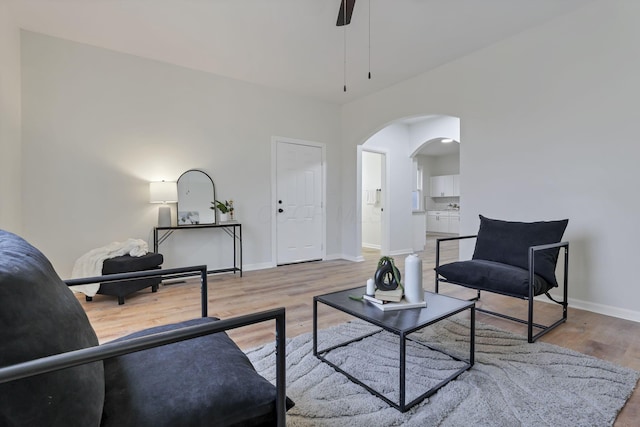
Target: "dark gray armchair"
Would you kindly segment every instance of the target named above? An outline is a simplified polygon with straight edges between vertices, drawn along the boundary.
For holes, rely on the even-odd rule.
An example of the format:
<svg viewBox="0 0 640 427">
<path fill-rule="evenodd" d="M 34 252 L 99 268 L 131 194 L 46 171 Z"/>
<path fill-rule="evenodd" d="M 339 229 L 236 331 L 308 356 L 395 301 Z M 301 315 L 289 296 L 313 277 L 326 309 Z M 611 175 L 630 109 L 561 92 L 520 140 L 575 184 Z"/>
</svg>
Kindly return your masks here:
<svg viewBox="0 0 640 427">
<path fill-rule="evenodd" d="M 188 321 L 144 330 L 100 346 L 81 305 L 42 253 L 16 235 L 0 230 L 0 389 L 0 426 L 155 426 L 224 426 L 285 425 L 285 411 L 294 404 L 285 396 L 285 309 L 280 308 L 224 320 L 207 317 L 206 266 L 120 274 L 72 281 L 68 284 L 92 283 L 155 276 L 166 278 L 200 274 L 202 287 L 202 317 Z M 224 331 L 264 321 L 276 321 L 276 386 L 257 373 L 249 360 Z"/>
<path fill-rule="evenodd" d="M 481 224 L 477 235 L 455 237 L 438 239 L 436 243 L 435 292 L 439 293 L 439 283 L 444 282 L 458 285 L 477 290 L 476 300 L 480 299 L 482 290 L 527 300 L 528 310 L 526 320 L 477 307 L 476 310 L 511 320 L 526 324 L 528 343 L 532 343 L 538 338 L 566 321 L 567 317 L 568 273 L 568 255 L 569 243 L 561 241 L 569 220 L 529 222 L 530 223 L 495 220 L 480 215 Z M 461 261 L 440 265 L 440 247 L 443 242 L 476 238 L 475 249 L 471 260 Z M 534 322 L 534 297 L 544 294 L 552 301 L 562 306 L 562 317 L 548 326 Z M 563 299 L 559 302 L 549 294 L 550 290 L 558 286 L 555 271 L 560 249 L 564 249 Z M 532 333 L 534 327 L 540 330 L 536 334 Z"/>
</svg>

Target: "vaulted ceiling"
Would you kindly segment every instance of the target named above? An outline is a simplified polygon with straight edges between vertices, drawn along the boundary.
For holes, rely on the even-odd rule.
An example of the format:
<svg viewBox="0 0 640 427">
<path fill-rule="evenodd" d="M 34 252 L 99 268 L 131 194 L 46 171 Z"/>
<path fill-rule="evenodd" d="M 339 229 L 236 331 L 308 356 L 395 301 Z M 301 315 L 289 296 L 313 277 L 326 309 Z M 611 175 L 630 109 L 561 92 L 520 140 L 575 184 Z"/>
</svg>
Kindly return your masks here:
<svg viewBox="0 0 640 427">
<path fill-rule="evenodd" d="M 221 75 L 335 103 L 342 104 L 405 80 L 571 11 L 593 0 L 356 0 L 351 25 L 336 27 L 340 0 L 4 0 L 10 4 L 12 14 L 21 28 L 62 38 Z"/>
</svg>

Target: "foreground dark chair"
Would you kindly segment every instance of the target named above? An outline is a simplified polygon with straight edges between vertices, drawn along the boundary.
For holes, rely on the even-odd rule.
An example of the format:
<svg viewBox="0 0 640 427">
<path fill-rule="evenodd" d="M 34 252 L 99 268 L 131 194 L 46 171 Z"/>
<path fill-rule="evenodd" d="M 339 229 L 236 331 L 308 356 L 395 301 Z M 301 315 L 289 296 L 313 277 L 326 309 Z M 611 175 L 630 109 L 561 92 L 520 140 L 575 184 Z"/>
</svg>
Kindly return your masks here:
<svg viewBox="0 0 640 427">
<path fill-rule="evenodd" d="M 165 279 L 200 274 L 202 287 L 202 317 L 185 322 L 148 329 L 100 346 L 79 301 L 58 276 L 44 255 L 18 236 L 0 230 L 0 399 L 0 426 L 173 426 L 285 425 L 285 411 L 294 404 L 285 397 L 285 309 L 280 308 L 225 320 L 207 317 L 206 266 L 128 273 L 69 281 L 69 285 L 116 281 L 156 275 Z M 258 374 L 247 357 L 223 331 L 273 319 L 276 327 L 276 387 Z"/>
<path fill-rule="evenodd" d="M 439 282 L 445 282 L 478 290 L 475 300 L 480 300 L 481 291 L 487 291 L 518 298 L 528 300 L 528 311 L 526 320 L 476 307 L 476 310 L 511 320 L 526 324 L 528 342 L 532 343 L 538 338 L 566 321 L 567 317 L 568 273 L 568 242 L 560 242 L 569 220 L 524 223 L 495 220 L 480 215 L 481 224 L 477 235 L 438 239 L 436 243 L 435 292 L 439 293 Z M 440 265 L 440 248 L 442 242 L 476 238 L 475 250 L 471 260 L 461 261 Z M 550 325 L 542 325 L 534 322 L 534 297 L 542 294 L 546 295 L 550 300 L 562 306 L 562 317 Z M 564 248 L 563 291 L 563 301 L 558 301 L 549 294 L 550 289 L 558 286 L 555 271 L 560 248 Z M 533 334 L 533 327 L 541 329 L 537 334 Z"/>
</svg>

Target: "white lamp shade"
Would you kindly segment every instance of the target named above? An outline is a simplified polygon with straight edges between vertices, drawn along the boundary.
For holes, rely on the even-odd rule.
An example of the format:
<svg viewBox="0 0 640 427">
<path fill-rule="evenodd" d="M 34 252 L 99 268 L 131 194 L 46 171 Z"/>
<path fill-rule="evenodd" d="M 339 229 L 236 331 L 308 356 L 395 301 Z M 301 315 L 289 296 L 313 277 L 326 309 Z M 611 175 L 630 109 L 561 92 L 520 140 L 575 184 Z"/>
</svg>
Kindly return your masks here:
<svg viewBox="0 0 640 427">
<path fill-rule="evenodd" d="M 173 203 L 177 202 L 177 182 L 170 182 L 162 181 L 160 182 L 150 182 L 150 203 Z"/>
</svg>

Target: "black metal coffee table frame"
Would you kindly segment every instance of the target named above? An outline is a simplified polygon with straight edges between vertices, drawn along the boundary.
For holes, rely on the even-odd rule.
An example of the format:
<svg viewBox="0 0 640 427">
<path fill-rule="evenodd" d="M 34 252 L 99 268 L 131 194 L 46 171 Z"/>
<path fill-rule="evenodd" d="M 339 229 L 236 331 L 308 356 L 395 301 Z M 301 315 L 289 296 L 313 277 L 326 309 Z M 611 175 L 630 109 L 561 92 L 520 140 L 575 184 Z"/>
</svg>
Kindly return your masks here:
<svg viewBox="0 0 640 427">
<path fill-rule="evenodd" d="M 313 314 L 313 355 L 381 399 L 402 412 L 406 411 L 429 396 L 473 366 L 475 350 L 475 303 L 429 292 L 424 292 L 428 307 L 385 312 L 375 307 L 371 306 L 369 302 L 350 299 L 350 295 L 359 296 L 365 292 L 365 287 L 326 294 L 314 297 Z M 333 350 L 382 332 L 384 330 L 399 336 L 399 401 L 396 403 L 325 358 L 326 354 Z M 448 377 L 410 402 L 406 402 L 406 341 L 410 341 L 446 355 L 458 361 L 464 362 L 464 366 Z M 469 359 L 462 359 L 439 348 L 434 348 L 424 343 L 412 339 L 407 335 L 468 309 L 470 310 L 470 348 Z M 318 302 L 363 320 L 377 326 L 382 329 L 318 351 Z"/>
</svg>

